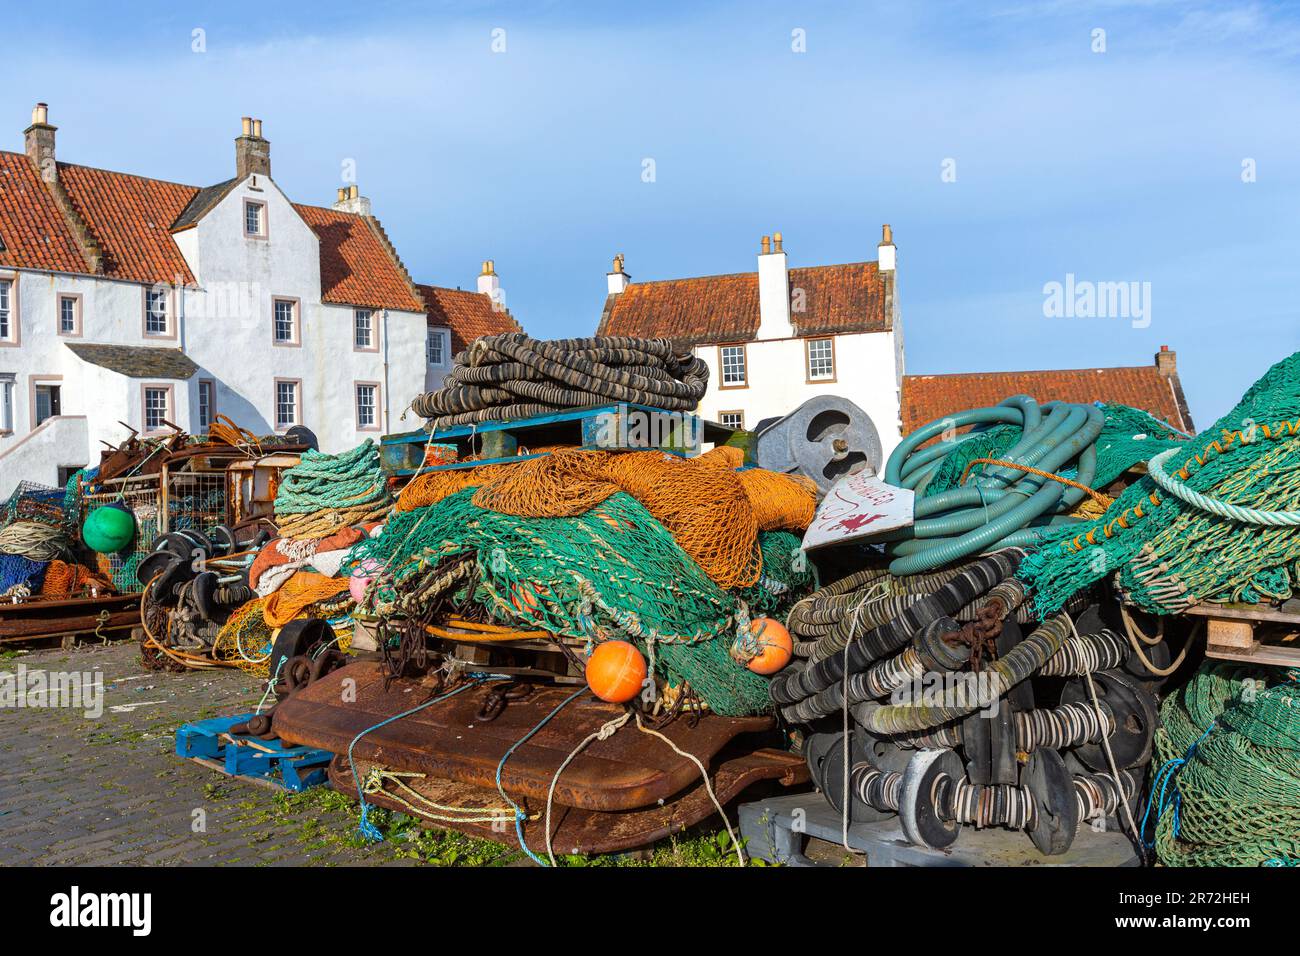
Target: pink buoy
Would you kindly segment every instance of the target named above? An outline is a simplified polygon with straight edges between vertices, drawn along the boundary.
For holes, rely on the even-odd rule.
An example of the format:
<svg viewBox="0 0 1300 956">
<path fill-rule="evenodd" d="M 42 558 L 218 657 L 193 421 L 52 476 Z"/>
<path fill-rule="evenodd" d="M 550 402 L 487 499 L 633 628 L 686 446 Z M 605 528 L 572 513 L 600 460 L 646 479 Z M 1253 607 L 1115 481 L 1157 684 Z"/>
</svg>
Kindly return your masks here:
<svg viewBox="0 0 1300 956">
<path fill-rule="evenodd" d="M 381 570 L 380 566 L 371 560 L 366 560 L 356 568 L 349 579 L 349 592 L 354 601 L 360 604 L 371 581 L 377 572 Z"/>
</svg>

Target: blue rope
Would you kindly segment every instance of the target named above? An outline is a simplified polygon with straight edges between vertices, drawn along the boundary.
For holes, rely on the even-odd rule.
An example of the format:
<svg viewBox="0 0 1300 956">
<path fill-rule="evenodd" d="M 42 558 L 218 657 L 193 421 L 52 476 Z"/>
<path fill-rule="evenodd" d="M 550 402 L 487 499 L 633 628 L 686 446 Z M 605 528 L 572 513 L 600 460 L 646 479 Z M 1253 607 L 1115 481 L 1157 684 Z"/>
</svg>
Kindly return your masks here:
<svg viewBox="0 0 1300 956">
<path fill-rule="evenodd" d="M 348 758 L 350 770 L 357 790 L 361 808 L 359 830 L 369 841 L 378 842 L 384 839 L 382 834 L 369 820 L 370 806 L 366 800 L 353 758 L 353 749 L 358 741 L 366 735 L 398 720 L 416 713 L 432 705 L 448 699 L 479 684 L 484 677 L 467 683 L 452 691 L 437 697 L 406 711 L 385 719 L 361 732 L 353 739 L 348 748 Z"/>
<path fill-rule="evenodd" d="M 1217 717 L 1187 750 L 1183 758 L 1175 758 L 1167 762 L 1161 767 L 1152 783 L 1152 796 L 1148 798 L 1140 831 L 1143 836 L 1143 845 L 1149 849 L 1155 848 L 1155 834 L 1149 842 L 1145 838 L 1149 816 L 1153 805 L 1157 807 L 1156 818 L 1156 827 L 1166 811 L 1172 808 L 1174 814 L 1173 837 L 1177 837 L 1180 831 L 1181 820 L 1180 816 L 1181 798 L 1175 779 L 1177 774 L 1191 759 L 1200 743 L 1204 741 L 1217 725 Z M 1169 800 L 1166 800 L 1166 790 L 1173 783 L 1173 790 Z M 1159 789 L 1158 801 L 1155 796 L 1157 785 Z"/>
<path fill-rule="evenodd" d="M 543 860 L 530 850 L 525 841 L 522 824 L 527 818 L 526 814 L 505 792 L 502 782 L 502 774 L 505 764 L 514 751 L 531 738 L 566 706 L 571 702 L 586 693 L 589 688 L 583 687 L 559 704 L 534 727 L 507 750 L 501 759 L 496 772 L 496 782 L 497 788 L 502 797 L 514 809 L 517 840 L 521 848 L 530 859 L 539 866 L 548 867 L 549 863 Z"/>
</svg>

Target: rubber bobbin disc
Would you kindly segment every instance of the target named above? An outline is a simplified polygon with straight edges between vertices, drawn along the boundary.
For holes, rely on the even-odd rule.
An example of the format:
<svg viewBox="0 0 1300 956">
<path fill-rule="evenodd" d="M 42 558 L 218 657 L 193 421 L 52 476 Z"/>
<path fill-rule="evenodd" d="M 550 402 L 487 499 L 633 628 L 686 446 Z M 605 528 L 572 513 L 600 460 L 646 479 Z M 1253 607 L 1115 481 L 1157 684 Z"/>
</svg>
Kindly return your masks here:
<svg viewBox="0 0 1300 956">
<path fill-rule="evenodd" d="M 282 657 L 287 660 L 307 654 L 322 641 L 332 639 L 333 633 L 325 620 L 318 618 L 305 618 L 292 621 L 280 629 L 274 640 L 269 664 L 272 675 L 276 673 Z"/>
<path fill-rule="evenodd" d="M 904 749 L 890 739 L 877 736 L 859 726 L 855 731 L 855 752 L 860 750 L 864 759 L 878 769 L 900 773 L 904 771 L 915 751 Z"/>
<path fill-rule="evenodd" d="M 939 812 L 937 786 L 944 777 L 950 778 L 952 787 L 963 778 L 963 765 L 954 750 L 920 750 L 912 757 L 904 774 L 900 799 L 899 816 L 905 836 L 913 844 L 934 849 L 942 849 L 952 844 L 960 833 L 961 825 L 958 821 L 941 819 Z"/>
<path fill-rule="evenodd" d="M 228 525 L 219 525 L 211 531 L 210 539 L 217 555 L 224 557 L 235 552 L 237 543 L 234 532 Z"/>
<path fill-rule="evenodd" d="M 818 733 L 810 735 L 805 741 L 804 746 L 805 756 L 812 780 L 820 787 L 822 779 L 822 765 L 827 754 L 832 747 L 839 743 L 842 733 Z"/>
<path fill-rule="evenodd" d="M 141 560 L 136 569 L 136 580 L 143 587 L 148 586 L 154 577 L 168 569 L 173 562 L 184 561 L 182 557 L 169 550 L 154 551 Z"/>
<path fill-rule="evenodd" d="M 1116 727 L 1108 741 L 1118 769 L 1130 769 L 1150 762 L 1155 732 L 1159 718 L 1155 702 L 1151 694 L 1139 679 L 1122 670 L 1114 669 L 1092 675 L 1099 701 L 1106 705 L 1114 715 Z M 1103 743 L 1090 743 L 1074 748 L 1080 760 L 1095 771 L 1109 771 L 1110 767 Z M 1091 707 L 1093 702 L 1084 677 L 1069 681 L 1062 692 L 1061 703 L 1081 703 Z"/>
<path fill-rule="evenodd" d="M 1028 788 L 1035 807 L 1034 821 L 1028 832 L 1033 844 L 1045 855 L 1058 855 L 1067 852 L 1072 844 L 1079 825 L 1079 810 L 1072 777 L 1059 752 L 1048 749 L 1039 749 L 1032 753 L 1022 775 L 1022 782 Z"/>
<path fill-rule="evenodd" d="M 216 590 L 218 586 L 218 575 L 212 571 L 204 571 L 195 577 L 192 587 L 192 596 L 194 605 L 202 616 L 209 621 L 214 619 L 221 610 L 214 599 Z"/>
<path fill-rule="evenodd" d="M 168 607 L 175 607 L 179 598 L 175 592 L 177 586 L 191 579 L 194 574 L 187 562 L 181 559 L 174 559 L 160 574 L 155 577 L 149 591 L 149 596 L 154 603 Z"/>
</svg>

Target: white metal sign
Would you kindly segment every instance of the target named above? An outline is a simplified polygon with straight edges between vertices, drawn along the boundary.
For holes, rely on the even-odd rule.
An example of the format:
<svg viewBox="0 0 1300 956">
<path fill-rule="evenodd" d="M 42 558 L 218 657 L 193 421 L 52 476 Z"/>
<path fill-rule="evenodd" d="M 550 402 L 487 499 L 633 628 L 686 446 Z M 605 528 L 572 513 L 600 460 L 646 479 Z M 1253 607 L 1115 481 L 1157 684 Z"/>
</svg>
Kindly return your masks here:
<svg viewBox="0 0 1300 956">
<path fill-rule="evenodd" d="M 865 471 L 840 479 L 828 492 L 804 537 L 802 547 L 806 551 L 832 544 L 839 544 L 911 525 L 913 521 L 914 491 L 891 485 Z"/>
</svg>

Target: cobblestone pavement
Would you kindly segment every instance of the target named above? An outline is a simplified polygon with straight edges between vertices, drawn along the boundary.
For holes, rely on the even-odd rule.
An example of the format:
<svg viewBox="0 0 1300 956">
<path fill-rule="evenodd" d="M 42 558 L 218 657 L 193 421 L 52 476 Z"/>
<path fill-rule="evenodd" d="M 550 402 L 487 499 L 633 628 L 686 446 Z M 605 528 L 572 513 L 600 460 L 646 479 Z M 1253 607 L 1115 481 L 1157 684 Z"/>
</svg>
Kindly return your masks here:
<svg viewBox="0 0 1300 956">
<path fill-rule="evenodd" d="M 41 651 L 0 660 L 0 671 L 16 671 L 20 663 L 30 671 L 102 671 L 104 684 L 103 714 L 92 720 L 80 709 L 43 707 L 0 708 L 0 865 L 181 865 L 366 865 L 414 862 L 395 840 L 368 846 L 356 837 L 356 816 L 339 796 L 322 787 L 303 795 L 286 796 L 224 775 L 174 755 L 174 732 L 181 723 L 253 709 L 260 695 L 253 680 L 234 670 L 158 674 L 142 670 L 135 643 Z M 195 819 L 205 817 L 206 832 L 195 832 Z"/>
</svg>

